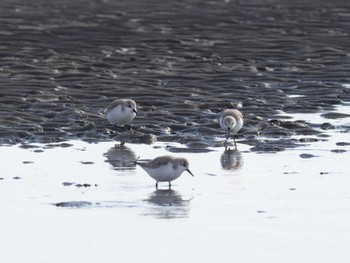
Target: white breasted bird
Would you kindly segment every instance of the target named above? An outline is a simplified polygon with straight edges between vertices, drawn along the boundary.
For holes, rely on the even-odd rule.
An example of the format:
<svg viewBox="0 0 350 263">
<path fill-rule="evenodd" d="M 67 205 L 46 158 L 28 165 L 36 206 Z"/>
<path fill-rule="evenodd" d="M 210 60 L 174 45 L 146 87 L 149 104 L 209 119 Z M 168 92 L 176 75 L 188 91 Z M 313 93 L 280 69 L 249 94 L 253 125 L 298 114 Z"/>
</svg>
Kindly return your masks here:
<svg viewBox="0 0 350 263">
<path fill-rule="evenodd" d="M 158 190 L 158 182 L 168 182 L 170 189 L 171 187 L 171 181 L 177 179 L 185 170 L 193 176 L 194 176 L 189 169 L 189 164 L 187 159 L 179 157 L 178 158 L 171 156 L 165 155 L 167 156 L 161 156 L 149 161 L 149 160 L 145 161 L 139 160 L 135 162 L 144 169 L 156 182 L 156 187 Z"/>
<path fill-rule="evenodd" d="M 242 113 L 238 110 L 234 109 L 226 109 L 221 112 L 219 119 L 219 122 L 220 126 L 226 133 L 226 138 L 229 139 L 231 135 L 233 135 L 235 147 L 236 147 L 236 136 L 238 131 L 242 128 L 244 121 Z"/>
<path fill-rule="evenodd" d="M 130 99 L 119 99 L 115 100 L 110 104 L 106 110 L 106 116 L 109 122 L 114 125 L 117 126 L 121 127 L 125 125 L 126 124 L 128 124 L 134 119 L 137 114 L 138 116 L 137 107 L 135 101 Z"/>
</svg>

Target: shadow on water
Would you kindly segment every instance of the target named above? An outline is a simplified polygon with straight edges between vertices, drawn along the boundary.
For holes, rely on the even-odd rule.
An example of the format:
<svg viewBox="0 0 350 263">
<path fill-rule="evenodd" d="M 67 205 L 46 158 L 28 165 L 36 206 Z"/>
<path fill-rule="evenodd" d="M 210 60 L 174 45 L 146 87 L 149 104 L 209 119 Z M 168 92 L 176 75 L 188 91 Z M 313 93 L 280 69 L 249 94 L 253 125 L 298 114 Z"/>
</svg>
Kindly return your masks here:
<svg viewBox="0 0 350 263">
<path fill-rule="evenodd" d="M 148 211 L 143 214 L 148 215 L 158 218 L 168 219 L 173 218 L 185 218 L 189 216 L 189 206 L 191 198 L 186 200 L 182 196 L 179 192 L 171 189 L 158 189 L 151 193 L 148 198 L 143 200 L 149 204 Z"/>
<path fill-rule="evenodd" d="M 136 161 L 137 158 L 133 150 L 126 146 L 122 144 L 116 144 L 116 145 L 108 150 L 104 155 L 107 159 L 106 162 L 110 163 L 116 171 L 117 170 L 130 170 L 135 169 L 136 165 L 135 161 Z"/>
<path fill-rule="evenodd" d="M 235 149 L 225 148 L 225 150 L 222 154 L 220 158 L 220 162 L 223 169 L 226 170 L 234 170 L 239 169 L 243 166 L 244 162 L 244 159 L 242 154 L 239 150 Z"/>
</svg>

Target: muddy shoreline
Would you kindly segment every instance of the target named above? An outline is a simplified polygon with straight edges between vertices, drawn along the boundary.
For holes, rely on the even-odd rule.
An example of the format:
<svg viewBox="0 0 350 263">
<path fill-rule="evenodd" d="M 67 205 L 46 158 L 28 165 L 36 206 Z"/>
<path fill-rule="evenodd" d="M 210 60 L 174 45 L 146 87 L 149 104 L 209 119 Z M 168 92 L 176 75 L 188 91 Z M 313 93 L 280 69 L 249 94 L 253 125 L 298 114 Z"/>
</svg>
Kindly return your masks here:
<svg viewBox="0 0 350 263">
<path fill-rule="evenodd" d="M 151 143 L 155 141 L 178 142 L 185 144 L 194 151 L 199 148 L 222 146 L 216 137 L 224 137 L 216 121 L 217 113 L 224 108 L 240 108 L 247 122 L 239 135 L 240 142 L 253 146 L 252 151 L 278 151 L 297 146 L 309 140 L 321 140 L 326 139 L 328 129 L 340 129 L 326 122 L 321 124 L 309 123 L 302 121 L 289 121 L 290 115 L 296 113 L 316 113 L 330 119 L 345 118 L 347 114 L 336 111 L 336 106 L 350 103 L 348 31 L 350 4 L 320 1 L 305 3 L 282 1 L 246 1 L 200 2 L 187 0 L 180 3 L 159 1 L 106 2 L 94 1 L 59 1 L 52 4 L 42 0 L 1 2 L 0 89 L 0 144 L 55 143 L 75 139 L 94 142 L 114 140 L 138 143 Z M 137 102 L 140 114 L 132 123 L 132 128 L 121 133 L 108 124 L 103 114 L 105 108 L 114 98 L 132 98 Z M 304 139 L 294 139 L 293 135 L 303 135 Z M 339 127 L 349 133 L 350 127 Z"/>
</svg>

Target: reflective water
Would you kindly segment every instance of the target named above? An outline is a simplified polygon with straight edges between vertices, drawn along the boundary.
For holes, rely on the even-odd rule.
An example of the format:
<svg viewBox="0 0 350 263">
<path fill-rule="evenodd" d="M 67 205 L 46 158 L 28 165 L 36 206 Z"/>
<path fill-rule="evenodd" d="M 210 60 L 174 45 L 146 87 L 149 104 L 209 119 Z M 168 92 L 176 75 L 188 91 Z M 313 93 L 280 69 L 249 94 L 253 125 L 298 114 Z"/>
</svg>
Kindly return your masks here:
<svg viewBox="0 0 350 263">
<path fill-rule="evenodd" d="M 350 241 L 350 207 L 348 155 L 350 148 L 348 137 L 349 130 L 328 130 L 330 137 L 309 143 L 302 147 L 276 153 L 258 153 L 250 151 L 250 146 L 238 142 L 238 151 L 213 148 L 208 152 L 193 153 L 183 152 L 170 154 L 185 156 L 189 161 L 194 178 L 185 173 L 173 183 L 172 189 L 168 189 L 166 184 L 160 184 L 160 189 L 156 190 L 152 179 L 141 168 L 134 165 L 135 157 L 150 158 L 169 153 L 168 148 L 185 146 L 174 143 L 136 144 L 117 145 L 113 142 L 90 144 L 79 140 L 60 145 L 35 144 L 23 146 L 0 147 L 0 164 L 1 170 L 0 191 L 1 235 L 0 239 L 1 257 L 4 262 L 97 262 L 139 262 L 164 261 L 168 262 L 191 261 L 211 262 L 220 259 L 220 263 L 235 260 L 242 262 L 281 262 L 309 261 L 328 262 L 332 260 L 343 263 L 349 260 L 348 245 Z M 332 125 L 349 127 L 350 118 L 331 120 Z M 303 117 L 305 121 L 308 115 L 300 115 L 295 118 Z"/>
</svg>

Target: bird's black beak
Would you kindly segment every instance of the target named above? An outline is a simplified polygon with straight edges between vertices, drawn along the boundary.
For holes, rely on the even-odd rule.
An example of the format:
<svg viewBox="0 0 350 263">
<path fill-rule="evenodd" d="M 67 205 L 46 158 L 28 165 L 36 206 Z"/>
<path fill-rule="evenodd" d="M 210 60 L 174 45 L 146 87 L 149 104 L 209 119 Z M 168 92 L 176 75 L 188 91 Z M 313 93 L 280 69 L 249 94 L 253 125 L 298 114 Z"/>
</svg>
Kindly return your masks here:
<svg viewBox="0 0 350 263">
<path fill-rule="evenodd" d="M 137 115 L 139 115 L 136 109 L 133 109 L 133 112 Z"/>
<path fill-rule="evenodd" d="M 185 170 L 192 175 L 194 178 L 194 176 L 190 170 L 189 169 Z"/>
</svg>

